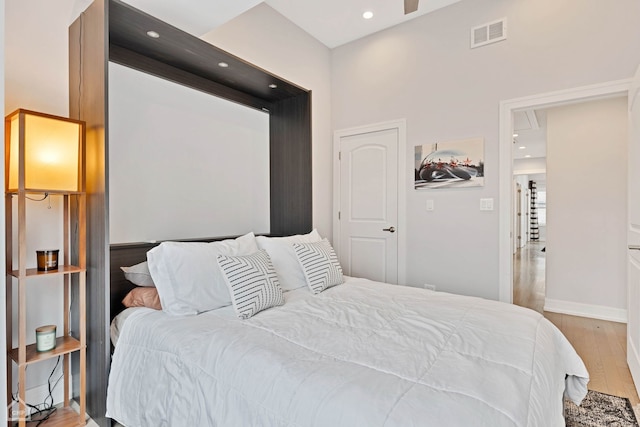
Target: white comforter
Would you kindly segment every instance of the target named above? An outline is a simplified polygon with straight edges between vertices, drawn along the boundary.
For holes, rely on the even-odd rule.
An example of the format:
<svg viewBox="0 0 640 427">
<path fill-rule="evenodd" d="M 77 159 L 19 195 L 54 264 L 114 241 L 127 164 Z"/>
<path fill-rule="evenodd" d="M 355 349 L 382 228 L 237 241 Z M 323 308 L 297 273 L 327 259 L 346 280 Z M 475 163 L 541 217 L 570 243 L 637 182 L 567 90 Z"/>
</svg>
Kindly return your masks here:
<svg viewBox="0 0 640 427">
<path fill-rule="evenodd" d="M 263 311 L 247 321 L 238 320 L 230 306 L 191 317 L 174 317 L 145 308 L 129 316 L 119 338 L 113 359 L 108 390 L 107 415 L 129 427 L 142 426 L 351 426 L 494 426 L 563 426 L 562 399 L 567 374 L 567 395 L 578 404 L 586 393 L 588 374 L 584 365 L 564 336 L 548 321 L 533 311 L 493 301 L 371 282 L 363 279 L 353 279 L 313 297 L 306 288 L 286 293 L 286 305 Z"/>
</svg>

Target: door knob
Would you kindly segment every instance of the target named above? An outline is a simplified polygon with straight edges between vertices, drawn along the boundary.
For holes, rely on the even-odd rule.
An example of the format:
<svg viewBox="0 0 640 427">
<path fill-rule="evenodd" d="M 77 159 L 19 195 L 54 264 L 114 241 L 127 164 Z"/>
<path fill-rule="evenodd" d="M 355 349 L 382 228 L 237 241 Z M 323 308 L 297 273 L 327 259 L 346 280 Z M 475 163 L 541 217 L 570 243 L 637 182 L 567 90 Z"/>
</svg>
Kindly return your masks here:
<svg viewBox="0 0 640 427">
<path fill-rule="evenodd" d="M 629 245 L 629 250 L 640 250 L 640 245 Z"/>
<path fill-rule="evenodd" d="M 391 227 L 383 229 L 383 231 L 387 231 L 393 233 L 396 231 L 395 227 L 391 226 Z"/>
</svg>

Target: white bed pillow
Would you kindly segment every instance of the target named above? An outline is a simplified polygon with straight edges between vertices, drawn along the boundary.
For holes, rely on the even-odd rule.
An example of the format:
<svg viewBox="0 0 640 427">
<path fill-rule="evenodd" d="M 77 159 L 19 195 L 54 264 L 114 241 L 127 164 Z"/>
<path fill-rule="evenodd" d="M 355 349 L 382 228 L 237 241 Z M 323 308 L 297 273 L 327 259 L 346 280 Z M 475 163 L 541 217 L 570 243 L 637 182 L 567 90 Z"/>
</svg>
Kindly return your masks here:
<svg viewBox="0 0 640 427">
<path fill-rule="evenodd" d="M 257 252 L 258 248 L 252 232 L 238 238 L 209 243 L 189 242 L 164 242 L 147 253 L 148 265 L 154 282 L 158 290 L 163 311 L 173 315 L 192 315 L 232 304 L 228 289 L 217 262 L 217 256 L 221 254 L 230 255 L 247 255 Z"/>
<path fill-rule="evenodd" d="M 231 295 L 234 308 L 239 318 L 246 319 L 265 309 L 284 304 L 284 297 L 283 292 L 278 282 L 278 278 L 268 254 L 264 249 L 251 255 L 240 256 L 218 255 L 217 262 L 220 268 Z"/>
<path fill-rule="evenodd" d="M 259 248 L 266 250 L 271 259 L 279 279 L 280 285 L 284 291 L 288 291 L 300 288 L 306 286 L 306 280 L 303 272 L 293 248 L 293 243 L 305 243 L 322 241 L 323 240 L 315 228 L 312 232 L 304 235 L 296 235 L 284 237 L 273 237 L 257 236 L 256 240 Z"/>
<path fill-rule="evenodd" d="M 298 260 L 306 278 L 306 282 L 313 294 L 317 294 L 325 290 L 330 287 L 344 283 L 343 272 L 336 253 L 327 239 L 323 239 L 322 241 L 309 243 L 292 243 Z"/>
<path fill-rule="evenodd" d="M 126 279 L 138 286 L 149 287 L 154 287 L 155 285 L 152 279 L 148 266 L 148 261 L 143 262 L 129 267 L 120 267 L 124 274 Z"/>
</svg>

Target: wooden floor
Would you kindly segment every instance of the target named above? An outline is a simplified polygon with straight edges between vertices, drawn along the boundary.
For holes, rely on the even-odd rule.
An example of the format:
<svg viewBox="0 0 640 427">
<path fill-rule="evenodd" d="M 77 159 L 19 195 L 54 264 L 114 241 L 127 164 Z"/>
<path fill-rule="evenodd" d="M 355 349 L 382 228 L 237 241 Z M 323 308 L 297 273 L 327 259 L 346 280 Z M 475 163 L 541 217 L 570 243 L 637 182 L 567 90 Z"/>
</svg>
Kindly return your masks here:
<svg viewBox="0 0 640 427">
<path fill-rule="evenodd" d="M 528 244 L 514 255 L 514 265 L 513 298 L 514 304 L 530 308 L 543 314 L 545 294 L 545 252 L 541 252 L 545 244 L 541 242 L 532 243 Z"/>
<path fill-rule="evenodd" d="M 639 398 L 626 362 L 626 324 L 561 314 L 548 312 L 543 312 L 545 289 L 545 252 L 541 251 L 545 243 L 533 243 L 518 251 L 514 258 L 514 291 L 513 300 L 515 304 L 530 308 L 541 313 L 559 328 L 569 340 L 583 360 L 590 374 L 589 389 L 605 393 L 629 398 L 633 406 L 640 403 Z"/>
</svg>

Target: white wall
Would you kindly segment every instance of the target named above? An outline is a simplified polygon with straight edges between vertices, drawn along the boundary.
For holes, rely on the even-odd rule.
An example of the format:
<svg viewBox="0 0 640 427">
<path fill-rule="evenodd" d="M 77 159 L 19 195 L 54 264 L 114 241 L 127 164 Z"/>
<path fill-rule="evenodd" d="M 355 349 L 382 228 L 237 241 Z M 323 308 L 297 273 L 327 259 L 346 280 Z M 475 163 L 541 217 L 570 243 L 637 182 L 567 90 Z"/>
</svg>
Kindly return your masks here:
<svg viewBox="0 0 640 427">
<path fill-rule="evenodd" d="M 25 108 L 57 115 L 68 115 L 68 43 L 67 28 L 71 21 L 74 0 L 61 0 L 53 2 L 44 0 L 7 0 L 5 26 L 5 111 L 9 113 L 18 108 Z"/>
<path fill-rule="evenodd" d="M 547 156 L 547 198 L 549 206 L 547 218 L 546 295 L 557 306 L 561 301 L 626 310 L 626 269 L 627 167 L 627 98 L 623 97 L 549 109 L 547 115 L 548 125 Z"/>
<path fill-rule="evenodd" d="M 260 4 L 237 18 L 203 36 L 203 39 L 233 54 L 312 92 L 312 136 L 313 224 L 323 236 L 330 237 L 332 233 L 332 167 L 331 158 L 332 154 L 330 56 L 330 50 L 266 4 Z"/>
<path fill-rule="evenodd" d="M 270 233 L 269 115 L 264 112 L 229 101 L 114 63 L 109 63 L 109 173 L 110 243 L 119 243 L 218 236 L 242 235 L 248 232 Z"/>
<path fill-rule="evenodd" d="M 4 15 L 4 112 L 9 113 L 18 108 L 24 108 L 56 115 L 68 116 L 68 25 L 73 21 L 74 0 L 61 0 L 53 2 L 46 0 L 7 0 L 3 9 Z M 27 342 L 35 342 L 35 327 L 47 324 L 57 324 L 59 335 L 62 330 L 63 311 L 61 278 L 40 278 L 29 281 L 27 296 L 29 307 L 27 314 Z M 27 207 L 27 220 L 28 234 L 27 245 L 28 267 L 35 267 L 35 250 L 46 248 L 62 248 L 62 208 L 59 198 L 53 197 L 51 201 L 52 209 L 48 209 L 48 202 L 28 202 Z M 40 403 L 46 395 L 45 385 L 56 360 L 51 360 L 29 366 L 27 378 L 27 400 L 31 403 Z M 56 401 L 61 401 L 62 386 L 56 388 Z M 17 391 L 15 375 L 12 388 Z M 17 320 L 17 309 L 12 317 Z"/>
<path fill-rule="evenodd" d="M 441 290 L 498 299 L 498 212 L 479 212 L 479 198 L 495 198 L 494 205 L 498 207 L 499 101 L 529 95 L 631 77 L 640 59 L 640 2 L 633 0 L 602 1 L 598 0 L 549 0 L 527 1 L 497 0 L 464 0 L 449 7 L 332 50 L 332 112 L 334 129 L 340 129 L 398 118 L 406 118 L 408 131 L 407 164 L 411 164 L 414 145 L 473 137 L 485 137 L 485 184 L 483 188 L 418 192 L 411 189 L 411 173 L 407 170 L 408 254 L 407 284 L 433 283 Z M 504 17 L 508 19 L 508 40 L 471 50 L 469 46 L 469 28 Z M 427 197 L 435 201 L 436 210 L 427 216 L 424 208 Z M 602 27 L 604 23 L 616 23 L 607 27 L 607 31 L 593 30 Z"/>
<path fill-rule="evenodd" d="M 513 164 L 513 173 L 516 174 L 545 173 L 546 169 L 546 158 L 536 157 L 537 158 L 532 158 L 514 159 Z"/>
</svg>

